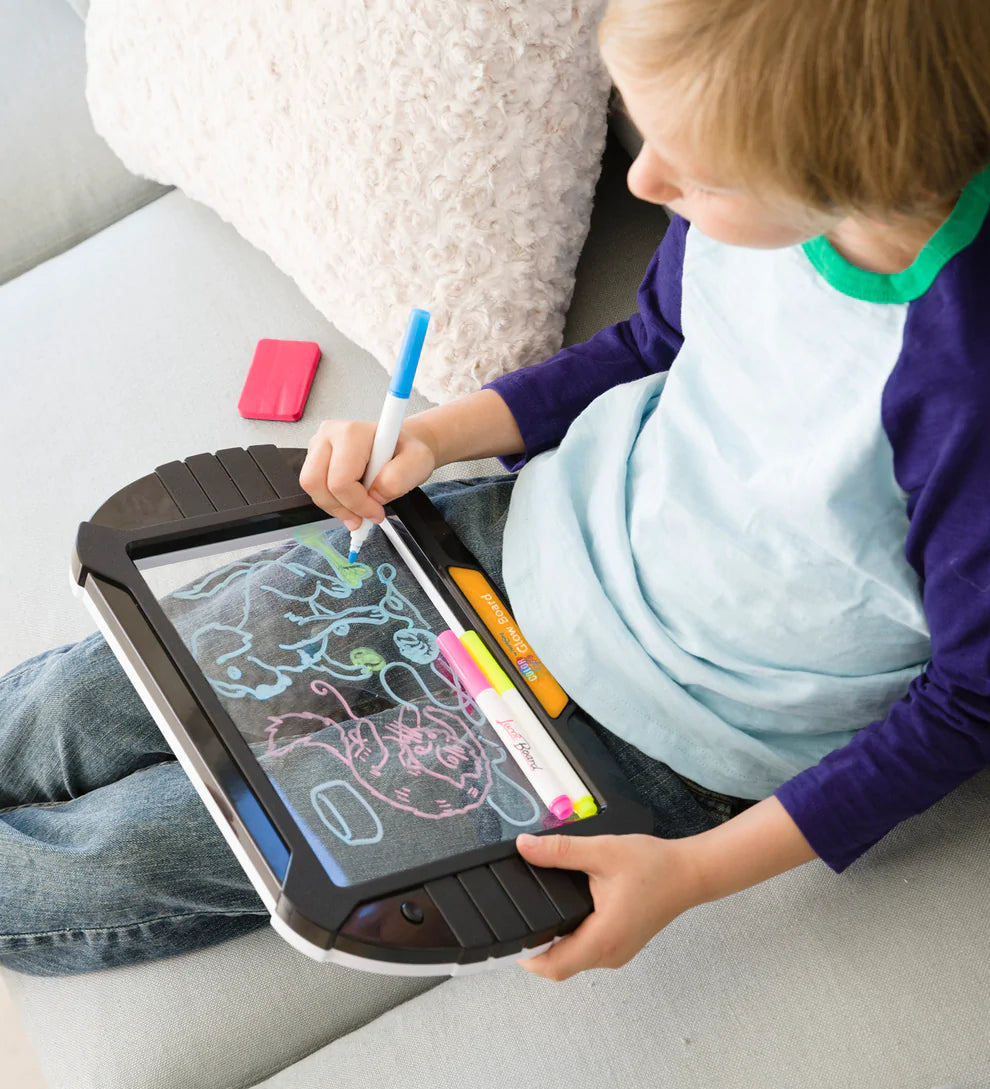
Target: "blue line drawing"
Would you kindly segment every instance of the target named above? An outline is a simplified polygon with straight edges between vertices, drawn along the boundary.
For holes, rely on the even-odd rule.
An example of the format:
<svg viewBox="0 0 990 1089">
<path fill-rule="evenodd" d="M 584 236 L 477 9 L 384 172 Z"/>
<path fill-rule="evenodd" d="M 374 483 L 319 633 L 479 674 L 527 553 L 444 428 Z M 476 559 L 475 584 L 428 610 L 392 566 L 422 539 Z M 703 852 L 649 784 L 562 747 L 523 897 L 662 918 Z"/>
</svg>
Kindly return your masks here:
<svg viewBox="0 0 990 1089">
<path fill-rule="evenodd" d="M 280 785 L 276 780 L 271 779 L 273 786 L 281 798 L 293 819 L 302 831 L 307 842 L 333 882 L 340 887 L 347 886 L 350 882 L 340 865 L 331 855 L 314 830 L 309 824 L 296 810 Z"/>
<path fill-rule="evenodd" d="M 421 696 L 442 709 L 461 713 L 466 719 L 476 725 L 480 725 L 485 721 L 482 713 L 474 706 L 473 701 L 467 702 L 462 690 L 455 688 L 450 674 L 437 668 L 438 662 L 435 637 L 433 637 L 435 651 L 431 666 L 430 673 L 441 681 L 454 697 L 451 702 L 444 702 L 428 687 L 421 674 L 405 662 L 390 662 L 379 672 L 380 682 L 384 691 L 397 705 L 418 706 L 422 701 Z M 415 699 L 404 698 L 389 679 L 395 675 L 409 681 L 417 692 Z"/>
<path fill-rule="evenodd" d="M 292 686 L 293 678 L 309 672 L 347 681 L 370 679 L 375 671 L 367 661 L 355 660 L 348 637 L 363 627 L 377 629 L 396 624 L 390 639 L 402 658 L 421 666 L 437 658 L 436 640 L 422 614 L 396 586 L 397 570 L 391 563 L 382 563 L 375 572 L 363 564 L 350 565 L 327 544 L 321 550 L 322 556 L 336 555 L 327 572 L 286 558 L 284 551 L 251 561 L 237 560 L 172 595 L 175 600 L 203 603 L 216 597 L 225 615 L 202 623 L 186 637 L 187 643 L 219 696 L 270 700 Z M 339 602 L 374 575 L 384 591 L 378 602 L 340 609 Z M 289 592 L 273 583 L 278 575 L 291 575 L 293 581 L 314 581 L 305 594 Z M 263 618 L 267 647 L 256 650 L 252 618 Z M 308 614 L 296 609 L 285 611 L 285 603 L 308 606 Z M 350 568 L 351 585 L 340 576 L 340 567 Z M 335 611 L 328 605 L 331 599 L 339 606 Z M 257 584 L 255 575 L 265 579 Z"/>
<path fill-rule="evenodd" d="M 331 780 L 313 787 L 310 793 L 310 801 L 324 826 L 337 837 L 349 846 L 370 845 L 381 841 L 383 837 L 383 827 L 380 819 L 367 801 L 348 783 L 342 780 Z M 344 805 L 351 799 L 359 806 L 358 814 L 353 814 L 349 822 L 341 807 L 333 801 L 332 794 L 338 789 L 345 794 Z M 373 835 L 362 835 L 354 832 L 353 824 L 365 814 L 370 817 L 375 831 Z"/>
<path fill-rule="evenodd" d="M 338 866 L 327 852 L 369 846 L 391 839 L 397 814 L 451 827 L 452 844 L 476 835 L 485 843 L 540 821 L 543 807 L 437 649 L 435 627 L 443 624 L 410 573 L 391 562 L 349 564 L 325 533 L 308 530 L 297 533 L 298 542 L 273 546 L 232 562 L 169 596 L 163 605 L 227 710 L 251 744 L 264 736 L 259 757 L 285 800 L 290 781 L 295 813 L 315 851 L 320 837 L 328 841 L 318 852 L 329 872 Z M 310 825 L 300 816 L 308 801 L 320 819 Z"/>
</svg>

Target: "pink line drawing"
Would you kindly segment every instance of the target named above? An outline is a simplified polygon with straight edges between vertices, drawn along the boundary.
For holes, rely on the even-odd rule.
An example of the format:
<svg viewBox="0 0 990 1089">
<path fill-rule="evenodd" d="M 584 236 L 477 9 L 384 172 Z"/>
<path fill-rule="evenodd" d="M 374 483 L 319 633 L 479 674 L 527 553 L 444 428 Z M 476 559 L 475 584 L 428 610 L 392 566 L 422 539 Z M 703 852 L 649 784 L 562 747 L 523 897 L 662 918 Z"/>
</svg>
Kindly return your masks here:
<svg viewBox="0 0 990 1089">
<path fill-rule="evenodd" d="M 327 681 L 315 680 L 309 686 L 314 695 L 335 699 L 343 712 L 336 717 L 306 711 L 269 718 L 267 755 L 284 755 L 298 748 L 321 748 L 348 766 L 354 777 L 369 793 L 395 808 L 430 820 L 461 815 L 479 807 L 488 797 L 492 787 L 492 771 L 487 752 L 461 717 L 440 707 L 401 705 L 392 721 L 377 724 L 366 718 L 355 718 L 342 693 Z M 316 720 L 318 736 L 307 734 L 282 744 L 277 737 L 282 726 L 294 719 Z M 290 733 L 299 733 L 298 728 L 289 726 Z"/>
</svg>

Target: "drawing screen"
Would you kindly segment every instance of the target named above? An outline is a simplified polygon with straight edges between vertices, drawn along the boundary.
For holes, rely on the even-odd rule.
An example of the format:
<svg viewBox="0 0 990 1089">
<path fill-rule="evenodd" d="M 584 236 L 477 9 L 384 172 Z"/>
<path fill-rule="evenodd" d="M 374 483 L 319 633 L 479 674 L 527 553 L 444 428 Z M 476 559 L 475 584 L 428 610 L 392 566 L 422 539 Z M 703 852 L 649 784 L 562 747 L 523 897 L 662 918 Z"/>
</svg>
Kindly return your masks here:
<svg viewBox="0 0 990 1089">
<path fill-rule="evenodd" d="M 354 564 L 347 561 L 348 534 L 338 521 L 329 519 L 312 525 L 138 561 L 138 567 L 225 709 L 250 746 L 335 884 L 349 886 L 557 824 L 439 653 L 435 637 L 448 627 L 382 530 L 375 528 Z"/>
</svg>

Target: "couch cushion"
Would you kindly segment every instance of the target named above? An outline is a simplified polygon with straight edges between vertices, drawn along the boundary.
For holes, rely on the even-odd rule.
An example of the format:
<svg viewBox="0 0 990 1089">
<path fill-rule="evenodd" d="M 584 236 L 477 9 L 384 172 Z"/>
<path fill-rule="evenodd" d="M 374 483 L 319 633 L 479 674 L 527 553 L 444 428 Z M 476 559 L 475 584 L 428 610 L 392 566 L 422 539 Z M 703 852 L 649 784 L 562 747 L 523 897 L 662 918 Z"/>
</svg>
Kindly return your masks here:
<svg viewBox="0 0 990 1089">
<path fill-rule="evenodd" d="M 990 1056 L 986 1047 L 986 996 L 990 983 L 990 855 L 985 832 L 990 816 L 990 772 L 967 784 L 927 813 L 900 826 L 886 841 L 839 877 L 817 862 L 676 919 L 632 963 L 617 971 L 592 971 L 557 985 L 514 969 L 454 980 L 384 1014 L 379 1019 L 262 1083 L 257 1089 L 315 1089 L 400 1084 L 405 1089 L 459 1089 L 469 1085 L 530 1087 L 568 1084 L 610 1089 L 797 1089 L 851 1089 L 928 1089 L 953 1084 L 971 1089 L 990 1085 Z"/>
<path fill-rule="evenodd" d="M 22 1014 L 49 1089 L 94 1089 L 111 1086 L 137 1089 L 240 1089 L 292 1064 L 325 1044 L 371 1021 L 386 1010 L 438 984 L 437 979 L 377 975 L 314 962 L 289 946 L 268 927 L 208 950 L 155 963 L 57 979 L 4 974 Z M 94 1025 L 113 1025 L 114 1046 Z"/>
<path fill-rule="evenodd" d="M 304 447 L 321 419 L 332 415 L 377 419 L 388 378 L 369 355 L 351 344 L 305 300 L 291 280 L 210 211 L 174 191 L 56 258 L 7 283 L 0 291 L 0 430 L 7 467 L 4 491 L 4 532 L 0 537 L 0 564 L 7 588 L 0 613 L 0 674 L 41 650 L 82 637 L 93 629 L 88 614 L 69 592 L 68 569 L 77 526 L 117 489 L 168 461 L 203 451 L 262 443 Z M 238 415 L 236 404 L 258 338 L 316 340 L 324 350 L 304 416 L 298 423 L 245 420 Z M 440 477 L 499 470 L 498 463 L 490 460 L 445 468 Z M 422 398 L 415 398 L 411 412 L 428 406 Z"/>
<path fill-rule="evenodd" d="M 3 164 L 0 174 L 0 283 L 57 254 L 167 191 L 164 187 L 130 175 L 93 128 L 85 101 L 84 25 L 64 0 L 0 0 L 0 25 L 3 29 L 3 62 L 0 66 L 0 135 Z"/>
<path fill-rule="evenodd" d="M 241 0 L 234 20 L 223 7 L 187 0 L 93 0 L 87 18 L 87 95 L 98 130 L 133 171 L 170 183 L 216 210 L 295 279 L 315 305 L 390 370 L 409 305 L 424 305 L 434 316 L 415 386 L 430 399 L 445 400 L 557 350 L 587 224 L 606 131 L 607 76 L 595 42 L 602 0 L 501 0 L 419 0 L 414 5 L 386 3 L 272 4 L 267 0 Z"/>
</svg>

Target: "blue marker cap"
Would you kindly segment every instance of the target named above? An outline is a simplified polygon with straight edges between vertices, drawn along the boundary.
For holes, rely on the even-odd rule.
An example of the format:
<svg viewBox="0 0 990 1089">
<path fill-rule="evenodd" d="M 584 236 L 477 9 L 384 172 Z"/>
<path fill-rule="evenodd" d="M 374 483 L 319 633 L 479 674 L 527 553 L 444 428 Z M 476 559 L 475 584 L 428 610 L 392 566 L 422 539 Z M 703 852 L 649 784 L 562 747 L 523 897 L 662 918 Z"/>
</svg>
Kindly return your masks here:
<svg viewBox="0 0 990 1089">
<path fill-rule="evenodd" d="M 430 313 L 422 309 L 414 308 L 410 314 L 399 352 L 398 360 L 389 385 L 389 392 L 398 398 L 409 399 L 430 317 Z"/>
</svg>

